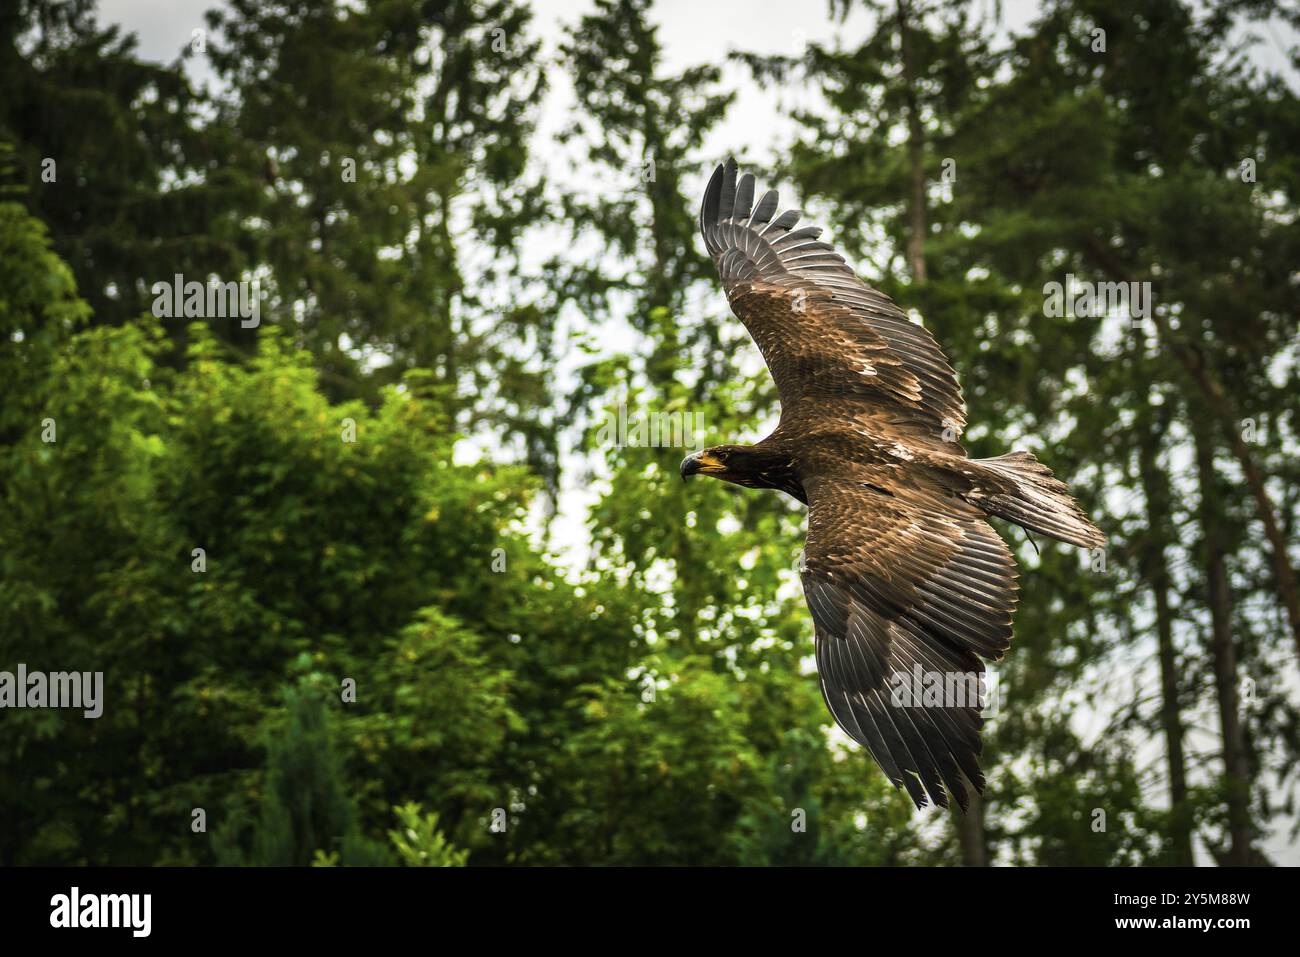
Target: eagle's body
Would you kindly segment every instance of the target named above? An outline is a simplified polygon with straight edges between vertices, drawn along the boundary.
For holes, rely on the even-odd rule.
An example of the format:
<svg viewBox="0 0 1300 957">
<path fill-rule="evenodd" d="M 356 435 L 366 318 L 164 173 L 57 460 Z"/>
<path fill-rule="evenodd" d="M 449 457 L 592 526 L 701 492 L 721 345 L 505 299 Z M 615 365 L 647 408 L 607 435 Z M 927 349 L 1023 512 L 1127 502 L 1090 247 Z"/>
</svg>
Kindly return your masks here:
<svg viewBox="0 0 1300 957">
<path fill-rule="evenodd" d="M 797 211 L 778 215 L 776 193 L 769 191 L 755 206 L 752 176 L 737 179 L 735 162 L 716 169 L 705 195 L 700 226 L 733 310 L 758 344 L 778 389 L 783 413 L 776 431 L 754 446 L 717 446 L 685 459 L 681 474 L 709 474 L 747 487 L 778 488 L 809 506 L 809 527 L 800 574 L 815 626 L 816 656 L 823 696 L 841 728 L 870 751 L 895 785 L 905 787 L 919 808 L 929 798 L 946 807 L 949 792 L 966 808 L 965 777 L 980 791 L 980 702 L 951 695 L 922 703 L 901 689 L 918 676 L 952 690 L 984 675 L 981 658 L 997 660 L 1009 646 L 1017 573 L 1010 551 L 985 518 L 996 515 L 1053 538 L 1090 548 L 1105 540 L 1049 471 L 1025 451 L 988 459 L 969 459 L 958 441 L 966 412 L 955 374 L 932 337 L 882 294 L 862 284 L 816 228 L 795 229 Z"/>
</svg>

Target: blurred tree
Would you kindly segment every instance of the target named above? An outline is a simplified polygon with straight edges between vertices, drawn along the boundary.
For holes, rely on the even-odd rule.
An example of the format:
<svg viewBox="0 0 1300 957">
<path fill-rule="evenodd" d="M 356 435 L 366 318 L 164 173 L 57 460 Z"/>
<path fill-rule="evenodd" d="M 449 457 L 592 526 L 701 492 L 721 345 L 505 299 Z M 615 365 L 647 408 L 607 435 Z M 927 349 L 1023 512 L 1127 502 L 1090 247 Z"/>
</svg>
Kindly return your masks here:
<svg viewBox="0 0 1300 957">
<path fill-rule="evenodd" d="M 876 286 L 899 296 L 905 307 L 920 306 L 941 344 L 968 334 L 975 309 L 1001 306 L 1010 296 L 991 282 L 973 285 L 943 269 L 944 262 L 932 269 L 928 238 L 934 230 L 954 228 L 931 180 L 938 178 L 947 185 L 956 174 L 955 161 L 948 155 L 955 118 L 970 108 L 980 86 L 989 82 L 995 62 L 968 4 L 962 0 L 830 3 L 831 14 L 841 23 L 856 6 L 865 9 L 871 19 L 867 34 L 856 46 L 810 44 L 796 56 L 738 54 L 760 80 L 775 87 L 796 80 L 814 85 L 827 107 L 796 112 L 802 135 L 791 147 L 786 170 L 806 195 L 813 194 L 830 204 L 836 247 L 858 259 L 885 252 L 881 277 L 871 277 Z M 973 792 L 967 813 L 954 810 L 952 820 L 964 865 L 983 866 L 990 862 L 983 822 L 985 807 L 981 797 Z M 900 252 L 909 284 L 901 287 L 892 256 Z M 938 282 L 925 289 L 932 274 Z"/>
<path fill-rule="evenodd" d="M 258 203 L 245 211 L 244 236 L 252 261 L 265 266 L 271 287 L 271 320 L 286 324 L 337 379 L 336 395 L 356 394 L 341 384 L 372 375 L 376 382 L 396 381 L 407 368 L 421 367 L 456 387 L 454 402 L 473 395 L 475 386 L 495 388 L 504 345 L 548 318 L 526 310 L 498 314 L 485 294 L 488 275 L 464 276 L 465 254 L 484 251 L 506 264 L 521 230 L 540 215 L 537 189 L 523 181 L 533 117 L 544 86 L 527 9 L 511 1 L 434 3 L 377 2 L 354 7 L 325 0 L 234 1 L 206 17 L 214 37 L 207 54 L 223 83 L 216 128 L 228 132 L 237 151 L 227 160 L 256 190 Z M 453 239 L 453 220 L 465 216 L 473 238 Z"/>
<path fill-rule="evenodd" d="M 1181 710 L 1193 706 L 1197 681 L 1179 676 L 1178 635 L 1207 602 L 1204 592 L 1175 608 L 1165 552 L 1180 549 L 1179 564 L 1194 558 L 1179 538 L 1192 513 L 1169 517 L 1170 487 L 1195 496 L 1188 431 L 1154 426 L 1146 410 L 1218 422 L 1217 438 L 1237 459 L 1267 541 L 1279 605 L 1291 615 L 1287 563 L 1266 482 L 1269 449 L 1243 445 L 1242 426 L 1223 397 L 1252 395 L 1257 417 L 1273 422 L 1287 405 L 1266 363 L 1295 339 L 1285 252 L 1295 242 L 1285 194 L 1294 178 L 1289 164 L 1281 163 L 1269 197 L 1226 176 L 1246 157 L 1273 156 L 1292 135 L 1292 94 L 1274 78 L 1258 77 L 1228 40 L 1234 28 L 1267 11 L 1253 4 L 1222 4 L 1196 15 L 1176 0 L 1155 0 L 1119 11 L 1109 5 L 1059 0 L 1004 50 L 994 50 L 966 2 L 869 4 L 871 30 L 861 47 L 811 45 L 801 57 L 740 56 L 767 82 L 811 81 L 827 104 L 796 115 L 804 131 L 790 151 L 789 172 L 827 204 L 840 248 L 881 265 L 880 285 L 907 306 L 918 305 L 962 375 L 973 423 L 965 438 L 972 455 L 997 453 L 1029 439 L 1088 503 L 1090 485 L 1107 484 L 1113 543 L 1081 577 L 1075 557 L 1052 545 L 1039 557 L 1019 548 L 1024 573 L 1015 652 L 1000 669 L 1016 709 L 994 724 L 988 758 L 1014 758 L 1019 747 L 1043 747 L 1014 726 L 1028 718 L 1030 702 L 1050 702 L 1109 656 L 1132 649 L 1133 637 L 1153 635 L 1163 701 L 1153 713 L 1163 729 L 1172 803 L 1171 855 L 1189 861 L 1196 810 L 1189 805 Z M 1050 281 L 1068 283 L 1067 271 L 1085 280 L 1151 281 L 1157 300 L 1150 329 L 1070 314 L 1048 317 L 1038 290 Z M 1140 612 L 1135 605 L 1130 566 L 1149 588 Z M 893 268 L 906 262 L 912 283 L 899 286 Z M 1251 263 L 1251 291 L 1240 291 L 1242 264 Z M 1148 514 L 1131 517 L 1131 504 L 1145 493 Z M 1189 243 L 1188 223 L 1213 239 Z M 1225 671 L 1219 682 L 1221 696 L 1237 681 Z M 918 167 L 927 175 L 925 190 L 915 188 Z M 1230 757 L 1239 781 L 1247 766 Z M 1198 329 L 1186 317 L 1205 316 Z"/>
<path fill-rule="evenodd" d="M 1244 540 L 1226 534 L 1215 512 L 1252 506 L 1268 545 L 1275 601 L 1291 616 L 1291 578 L 1270 495 L 1262 490 L 1271 449 L 1242 441 L 1249 428 L 1227 407 L 1222 393 L 1252 397 L 1259 416 L 1271 419 L 1285 404 L 1268 374 L 1269 359 L 1295 339 L 1293 288 L 1281 265 L 1295 240 L 1293 221 L 1272 211 L 1292 181 L 1285 169 L 1268 200 L 1241 176 L 1243 159 L 1275 152 L 1274 138 L 1291 136 L 1287 123 L 1244 124 L 1240 117 L 1273 113 L 1278 102 L 1295 102 L 1278 80 L 1258 76 L 1231 41 L 1233 31 L 1264 10 L 1230 3 L 1199 12 L 1173 0 L 1153 0 L 1116 11 L 1103 4 L 1050 2 L 1030 35 L 1016 41 L 1005 56 L 1004 81 L 989 89 L 962 138 L 967 171 L 955 199 L 974 239 L 954 238 L 995 270 L 1020 278 L 1026 288 L 1069 278 L 1147 284 L 1155 301 L 1147 322 L 1113 314 L 1090 324 L 1093 342 L 1053 350 L 1081 368 L 1088 388 L 1069 400 L 1074 456 L 1108 478 L 1112 511 L 1126 518 L 1140 483 L 1158 509 L 1166 482 L 1203 499 L 1199 513 L 1183 513 L 1206 543 L 1199 586 L 1175 614 L 1155 594 L 1150 613 L 1158 636 L 1178 618 L 1213 620 L 1206 656 L 1213 662 L 1225 767 L 1232 846 L 1239 864 L 1249 859 L 1248 782 L 1261 783 L 1247 762 L 1237 692 L 1237 664 L 1250 655 L 1252 669 L 1264 666 L 1250 633 L 1260 624 L 1234 615 L 1232 562 L 1241 560 Z M 1125 522 L 1108 551 L 1114 560 L 1180 545 L 1172 525 L 1151 514 Z M 1164 700 L 1159 712 L 1167 747 L 1179 732 L 1172 712 L 1187 705 L 1174 674 L 1171 641 L 1156 638 Z M 1180 757 L 1175 747 L 1166 755 L 1178 826 L 1174 839 L 1179 860 L 1188 855 L 1186 789 L 1178 785 Z M 1185 421 L 1157 439 L 1133 426 L 1154 402 Z M 1229 488 L 1213 478 L 1219 446 L 1235 457 L 1244 481 Z M 1165 580 L 1147 558 L 1147 584 L 1158 591 Z"/>
<path fill-rule="evenodd" d="M 328 712 L 319 689 L 293 688 L 285 694 L 285 724 L 272 732 L 268 745 L 266 784 L 258 823 L 253 833 L 249 854 L 240 850 L 239 837 L 229 825 L 213 832 L 217 863 L 227 865 L 304 866 L 322 858 L 341 865 L 375 866 L 393 863 L 393 856 L 385 847 L 361 836 L 356 805 L 345 780 L 342 765 L 331 741 Z"/>
<path fill-rule="evenodd" d="M 225 163 L 230 145 L 219 132 L 201 128 L 205 98 L 190 88 L 180 61 L 164 65 L 140 60 L 134 37 L 97 21 L 94 0 L 19 0 L 0 11 L 0 138 L 15 145 L 14 164 L 4 178 L 26 186 L 16 197 L 49 228 L 56 252 L 70 265 L 97 324 L 120 324 L 147 310 L 154 298 L 149 285 L 180 272 L 200 281 L 215 273 L 233 279 L 249 264 L 237 244 L 241 220 L 235 210 L 247 209 L 252 197 Z"/>
<path fill-rule="evenodd" d="M 614 748 L 606 739 L 624 724 L 645 743 L 591 774 L 601 800 L 584 802 L 583 814 L 618 859 L 637 860 L 631 849 L 653 834 L 653 846 L 642 846 L 640 860 L 724 863 L 829 859 L 834 839 L 844 860 L 880 862 L 919 852 L 903 806 L 862 756 L 838 754 L 841 745 L 827 740 L 828 715 L 804 663 L 811 651 L 811 629 L 796 577 L 802 514 L 791 500 L 730 489 L 682 486 L 676 471 L 685 446 L 758 434 L 775 409 L 775 393 L 743 326 L 726 312 L 712 265 L 699 251 L 696 197 L 714 163 L 694 161 L 695 147 L 723 117 L 732 97 L 718 89 L 720 71 L 712 64 L 670 74 L 646 1 L 603 0 L 571 29 L 562 50 L 580 106 L 563 139 L 583 154 L 597 197 L 569 197 L 564 208 L 577 240 L 595 238 L 602 256 L 564 274 L 563 290 L 601 326 L 626 320 L 638 338 L 635 356 L 597 360 L 583 370 L 589 422 L 583 447 L 600 461 L 608 477 L 589 517 L 600 588 L 622 587 L 639 608 L 635 664 L 625 680 L 601 684 L 588 707 L 605 718 L 597 734 L 578 737 L 579 757 Z M 686 424 L 685 442 L 617 434 L 607 423 L 676 415 Z M 817 769 L 817 784 L 796 795 L 789 786 L 794 738 L 814 748 L 804 767 Z M 793 830 L 790 802 L 812 794 L 811 829 Z M 701 301 L 714 303 L 703 320 L 692 317 Z M 889 841 L 875 842 L 876 828 L 891 828 Z M 889 809 L 867 818 L 867 805 Z"/>
</svg>

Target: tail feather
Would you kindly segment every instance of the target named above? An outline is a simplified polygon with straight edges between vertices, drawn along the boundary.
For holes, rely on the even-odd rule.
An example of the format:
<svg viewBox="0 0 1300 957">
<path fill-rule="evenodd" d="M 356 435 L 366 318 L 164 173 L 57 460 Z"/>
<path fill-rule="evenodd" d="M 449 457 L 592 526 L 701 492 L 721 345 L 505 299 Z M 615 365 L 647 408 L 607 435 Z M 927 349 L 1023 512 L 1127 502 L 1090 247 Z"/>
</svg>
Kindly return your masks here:
<svg viewBox="0 0 1300 957">
<path fill-rule="evenodd" d="M 1064 542 L 1087 548 L 1101 547 L 1105 542 L 1105 536 L 1089 519 L 1069 493 L 1067 486 L 1053 476 L 1049 468 L 1036 460 L 1030 452 L 1016 451 L 992 458 L 971 460 L 971 464 L 980 466 L 1002 479 L 997 488 L 984 491 L 976 500 L 988 514 L 1008 520 L 1027 529 Z"/>
</svg>

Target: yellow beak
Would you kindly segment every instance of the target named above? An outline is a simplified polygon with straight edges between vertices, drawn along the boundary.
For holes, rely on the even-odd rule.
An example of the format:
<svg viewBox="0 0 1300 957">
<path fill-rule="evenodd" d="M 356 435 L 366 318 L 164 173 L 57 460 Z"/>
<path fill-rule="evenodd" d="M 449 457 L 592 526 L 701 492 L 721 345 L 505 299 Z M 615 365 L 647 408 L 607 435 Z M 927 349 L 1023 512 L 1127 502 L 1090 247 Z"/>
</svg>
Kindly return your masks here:
<svg viewBox="0 0 1300 957">
<path fill-rule="evenodd" d="M 706 474 L 720 474 L 726 471 L 725 465 L 717 458 L 704 450 L 687 456 L 681 463 L 680 473 L 684 481 L 691 475 L 699 473 Z"/>
</svg>

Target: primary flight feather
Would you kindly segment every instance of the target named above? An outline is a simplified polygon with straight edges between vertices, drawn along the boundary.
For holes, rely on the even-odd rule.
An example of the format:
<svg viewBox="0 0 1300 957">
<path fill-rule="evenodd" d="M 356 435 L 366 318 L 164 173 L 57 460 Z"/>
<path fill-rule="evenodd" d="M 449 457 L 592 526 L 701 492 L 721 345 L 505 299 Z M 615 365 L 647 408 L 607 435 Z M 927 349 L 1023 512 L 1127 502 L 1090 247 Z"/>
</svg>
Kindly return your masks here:
<svg viewBox="0 0 1300 957">
<path fill-rule="evenodd" d="M 989 459 L 970 459 L 958 442 L 967 414 L 956 375 L 934 339 L 884 295 L 862 283 L 816 227 L 797 228 L 799 211 L 778 212 L 778 196 L 770 190 L 755 202 L 755 181 L 731 160 L 716 169 L 705 192 L 699 224 L 732 309 L 758 345 L 778 389 L 782 413 L 776 430 L 754 446 L 721 445 L 687 456 L 681 475 L 705 474 L 744 486 L 780 489 L 809 506 L 801 579 L 815 630 L 815 655 L 823 698 L 841 728 L 870 752 L 894 784 L 905 789 L 917 805 L 948 805 L 950 794 L 964 810 L 969 801 L 964 781 L 982 792 L 980 701 L 969 691 L 982 687 L 985 660 L 999 660 L 1009 646 L 1017 594 L 1015 561 L 986 518 L 993 515 L 1055 539 L 1092 549 L 1105 539 L 1048 469 L 1022 450 Z"/>
</svg>

